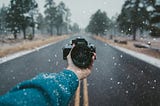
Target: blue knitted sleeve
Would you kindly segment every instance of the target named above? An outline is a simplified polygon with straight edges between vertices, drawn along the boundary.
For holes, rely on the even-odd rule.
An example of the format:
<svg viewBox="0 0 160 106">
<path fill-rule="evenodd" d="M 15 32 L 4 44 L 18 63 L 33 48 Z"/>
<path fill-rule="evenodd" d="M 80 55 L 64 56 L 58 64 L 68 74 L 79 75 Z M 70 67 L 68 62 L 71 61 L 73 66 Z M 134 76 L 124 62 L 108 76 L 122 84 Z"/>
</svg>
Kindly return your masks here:
<svg viewBox="0 0 160 106">
<path fill-rule="evenodd" d="M 78 86 L 79 81 L 77 77 L 72 71 L 68 70 L 63 70 L 62 72 L 58 73 L 44 73 L 40 74 L 31 80 L 25 81 L 21 83 L 16 86 L 6 94 L 0 97 L 0 106 L 23 106 L 67 106 L 71 98 L 74 94 Z"/>
</svg>

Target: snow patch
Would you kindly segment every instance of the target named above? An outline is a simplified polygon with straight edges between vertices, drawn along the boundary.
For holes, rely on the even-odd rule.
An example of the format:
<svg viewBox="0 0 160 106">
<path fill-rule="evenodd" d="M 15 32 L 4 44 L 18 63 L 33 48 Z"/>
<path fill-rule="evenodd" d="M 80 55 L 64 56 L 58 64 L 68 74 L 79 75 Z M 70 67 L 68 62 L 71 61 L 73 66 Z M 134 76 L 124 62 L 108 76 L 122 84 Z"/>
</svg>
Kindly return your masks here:
<svg viewBox="0 0 160 106">
<path fill-rule="evenodd" d="M 53 42 L 55 43 L 52 43 L 39 47 L 36 48 L 31 50 L 27 50 L 21 51 L 17 53 L 12 54 L 4 57 L 0 58 L 0 64 L 4 63 L 8 61 L 12 60 L 21 56 L 27 55 L 27 54 L 38 51 L 43 48 L 47 47 L 56 43 L 58 42 Z"/>
<path fill-rule="evenodd" d="M 156 58 L 150 56 L 140 53 L 130 50 L 128 50 L 128 49 L 116 46 L 109 45 L 123 52 L 125 52 L 125 53 L 130 55 L 141 60 L 146 62 L 147 63 L 151 64 L 159 68 L 160 68 L 160 60 Z"/>
</svg>

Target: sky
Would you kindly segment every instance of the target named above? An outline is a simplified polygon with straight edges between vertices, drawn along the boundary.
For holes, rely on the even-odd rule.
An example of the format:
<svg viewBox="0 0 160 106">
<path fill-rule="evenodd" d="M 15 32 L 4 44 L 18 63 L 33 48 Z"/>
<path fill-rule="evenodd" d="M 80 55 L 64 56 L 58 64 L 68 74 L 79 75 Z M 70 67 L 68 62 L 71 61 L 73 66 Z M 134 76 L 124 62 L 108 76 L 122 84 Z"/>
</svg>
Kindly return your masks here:
<svg viewBox="0 0 160 106">
<path fill-rule="evenodd" d="M 111 18 L 111 17 L 117 15 L 115 14 L 120 14 L 123 3 L 124 5 L 125 0 L 54 0 L 56 3 L 57 4 L 61 1 L 63 1 L 70 10 L 72 15 L 71 14 L 71 19 L 72 23 L 76 22 L 81 28 L 85 28 L 88 24 L 91 16 L 93 14 L 99 9 L 101 9 L 101 10 L 106 12 L 108 17 Z M 45 2 L 45 0 L 36 0 L 38 4 L 39 8 L 39 10 L 41 13 L 44 11 L 44 7 L 43 9 Z M 6 7 L 9 4 L 10 0 L 0 0 L 0 6 L 1 8 L 4 3 Z"/>
</svg>

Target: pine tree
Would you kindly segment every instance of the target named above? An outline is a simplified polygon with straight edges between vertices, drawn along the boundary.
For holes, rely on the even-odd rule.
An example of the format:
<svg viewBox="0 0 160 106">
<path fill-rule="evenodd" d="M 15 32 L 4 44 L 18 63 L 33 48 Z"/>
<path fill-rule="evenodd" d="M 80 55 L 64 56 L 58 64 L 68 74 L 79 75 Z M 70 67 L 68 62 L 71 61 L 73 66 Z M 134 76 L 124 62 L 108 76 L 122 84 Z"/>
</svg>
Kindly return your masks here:
<svg viewBox="0 0 160 106">
<path fill-rule="evenodd" d="M 146 7 L 145 2 L 146 1 L 140 0 L 127 0 L 123 6 L 121 12 L 121 13 L 118 17 L 117 21 L 119 24 L 119 26 L 120 30 L 121 30 L 127 34 L 129 34 L 133 35 L 133 40 L 136 40 L 136 34 L 137 30 L 141 30 L 139 31 L 143 32 L 143 30 L 147 28 L 147 24 L 149 20 L 149 14 Z"/>
<path fill-rule="evenodd" d="M 101 12 L 101 10 L 98 10 L 96 13 L 91 16 L 91 21 L 90 19 L 89 25 L 88 25 L 86 30 L 89 32 L 91 32 L 93 34 L 100 35 L 104 34 L 104 33 L 109 27 L 110 19 L 108 18 L 106 13 L 105 12 Z"/>
<path fill-rule="evenodd" d="M 10 3 L 8 11 L 6 20 L 7 22 L 7 27 L 10 28 L 11 32 L 12 32 L 16 40 L 17 36 L 17 33 L 21 31 L 19 30 L 22 30 L 24 37 L 25 40 L 26 38 L 26 28 L 31 24 L 29 24 L 31 21 L 31 17 L 29 16 L 29 12 L 35 8 L 37 8 L 38 5 L 37 4 L 35 1 L 36 0 L 11 0 Z"/>
</svg>

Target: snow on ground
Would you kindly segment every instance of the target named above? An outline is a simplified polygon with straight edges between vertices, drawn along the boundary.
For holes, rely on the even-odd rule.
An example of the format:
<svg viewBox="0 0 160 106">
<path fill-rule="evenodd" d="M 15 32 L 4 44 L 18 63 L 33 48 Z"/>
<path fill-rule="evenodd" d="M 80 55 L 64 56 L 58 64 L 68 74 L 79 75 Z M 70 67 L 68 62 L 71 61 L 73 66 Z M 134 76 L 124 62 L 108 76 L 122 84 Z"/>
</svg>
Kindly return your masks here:
<svg viewBox="0 0 160 106">
<path fill-rule="evenodd" d="M 112 46 L 115 48 L 123 52 L 125 52 L 125 53 L 130 55 L 141 60 L 153 65 L 160 68 L 160 60 L 158 59 L 144 54 L 133 51 L 128 49 L 116 46 Z"/>
<path fill-rule="evenodd" d="M 2 64 L 3 63 L 11 60 L 19 57 L 33 52 L 38 51 L 40 50 L 38 49 L 41 49 L 51 45 L 55 43 L 57 42 L 55 42 L 53 43 L 47 44 L 43 46 L 35 48 L 36 49 L 22 51 L 12 54 L 8 55 L 4 57 L 0 58 L 0 64 Z"/>
<path fill-rule="evenodd" d="M 8 61 L 24 55 L 37 51 L 39 51 L 39 49 L 41 49 L 53 44 L 57 42 L 66 38 L 68 37 L 64 35 L 65 36 L 50 37 L 43 39 L 40 38 L 36 39 L 34 40 L 36 41 L 25 41 L 21 40 L 17 42 L 17 41 L 4 43 L 0 42 L 0 48 L 1 46 L 0 50 L 3 50 L 0 53 L 1 53 L 0 56 L 1 56 L 0 60 L 0 64 L 1 64 Z M 22 48 L 22 49 L 20 48 L 21 46 Z"/>
<path fill-rule="evenodd" d="M 127 42 L 127 44 L 120 44 L 116 43 L 112 40 L 107 39 L 109 38 L 104 37 L 94 36 L 94 38 L 102 41 L 119 50 L 134 57 L 146 62 L 147 63 L 148 63 L 160 68 L 160 52 L 154 50 L 143 48 L 145 49 L 141 48 L 137 48 L 133 46 L 133 43 L 139 41 L 137 42 L 142 42 L 142 43 L 147 41 L 151 41 L 152 45 L 151 46 L 155 47 L 160 48 L 160 38 L 153 39 L 149 38 L 146 40 L 142 39 L 136 40 L 138 41 L 127 40 L 128 39 L 126 38 L 115 38 L 118 39 L 124 39 L 128 41 Z"/>
</svg>

